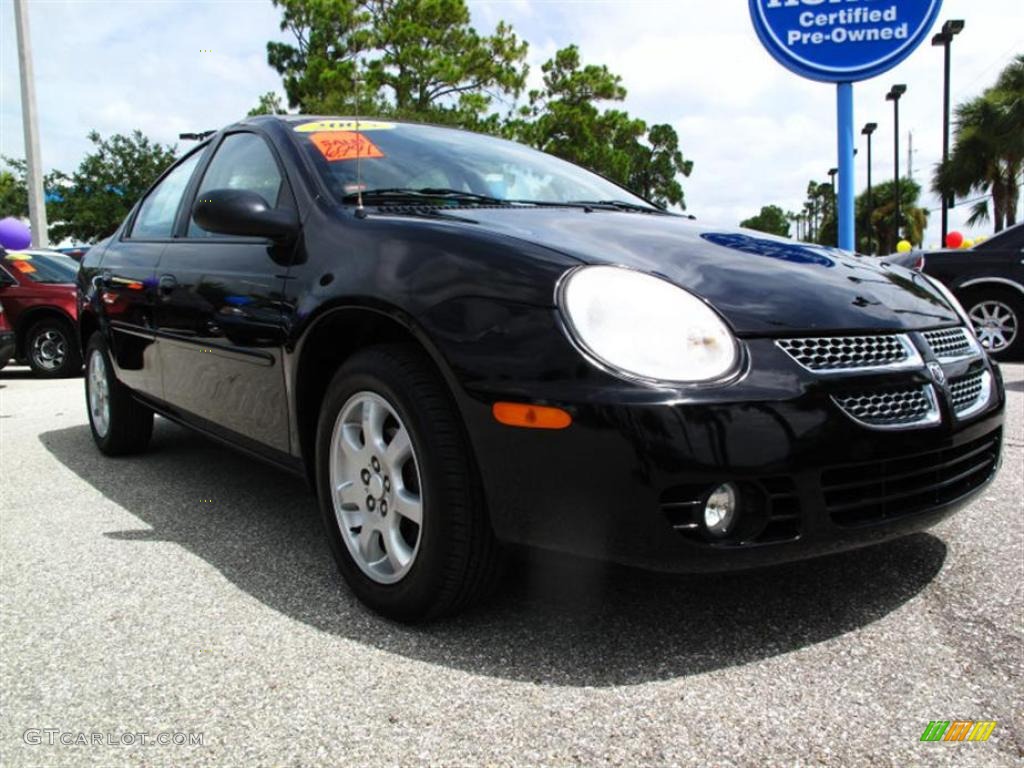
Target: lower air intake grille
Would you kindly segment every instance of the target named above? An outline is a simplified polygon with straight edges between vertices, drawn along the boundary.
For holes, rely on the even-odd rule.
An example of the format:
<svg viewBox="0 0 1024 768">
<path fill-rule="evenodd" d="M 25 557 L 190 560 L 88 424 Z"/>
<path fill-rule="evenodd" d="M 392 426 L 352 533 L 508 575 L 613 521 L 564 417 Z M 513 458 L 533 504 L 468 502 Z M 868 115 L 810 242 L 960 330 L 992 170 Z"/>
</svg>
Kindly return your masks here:
<svg viewBox="0 0 1024 768">
<path fill-rule="evenodd" d="M 960 446 L 873 462 L 826 469 L 822 475 L 822 487 L 828 512 L 835 523 L 844 526 L 863 525 L 913 514 L 955 501 L 977 489 L 989 479 L 997 467 L 1001 440 L 1001 430 Z"/>
<path fill-rule="evenodd" d="M 924 333 L 925 339 L 937 358 L 944 360 L 957 359 L 970 356 L 976 352 L 965 328 L 955 328 L 946 330 L 932 331 Z"/>
<path fill-rule="evenodd" d="M 938 412 L 930 386 L 918 387 L 909 388 L 893 388 L 854 393 L 832 397 L 837 405 L 853 419 L 869 426 L 881 428 L 899 428 L 909 426 L 917 426 L 935 422 L 938 418 Z"/>
<path fill-rule="evenodd" d="M 818 372 L 853 370 L 897 365 L 905 363 L 912 358 L 910 343 L 901 335 L 878 335 L 874 336 L 848 336 L 781 339 L 776 343 L 795 360 L 807 369 Z"/>
</svg>

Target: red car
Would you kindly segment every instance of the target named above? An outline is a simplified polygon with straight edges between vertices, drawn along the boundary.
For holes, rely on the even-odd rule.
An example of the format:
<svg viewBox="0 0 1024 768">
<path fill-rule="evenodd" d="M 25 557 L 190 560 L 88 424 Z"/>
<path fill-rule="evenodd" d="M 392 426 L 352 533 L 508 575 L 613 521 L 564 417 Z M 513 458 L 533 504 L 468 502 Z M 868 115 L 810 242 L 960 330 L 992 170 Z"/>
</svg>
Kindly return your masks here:
<svg viewBox="0 0 1024 768">
<path fill-rule="evenodd" d="M 14 333 L 7 320 L 2 303 L 0 303 L 0 370 L 4 367 L 9 359 L 14 356 L 15 346 L 15 338 Z"/>
<path fill-rule="evenodd" d="M 14 350 L 6 352 L 0 364 L 5 364 L 12 358 L 27 361 L 37 375 L 53 378 L 80 375 L 82 362 L 76 339 L 77 314 L 75 281 L 78 265 L 65 255 L 46 251 L 6 251 L 0 248 L 0 302 L 3 306 L 7 324 L 14 333 Z M 5 345 L 0 344 L 1 353 Z"/>
</svg>

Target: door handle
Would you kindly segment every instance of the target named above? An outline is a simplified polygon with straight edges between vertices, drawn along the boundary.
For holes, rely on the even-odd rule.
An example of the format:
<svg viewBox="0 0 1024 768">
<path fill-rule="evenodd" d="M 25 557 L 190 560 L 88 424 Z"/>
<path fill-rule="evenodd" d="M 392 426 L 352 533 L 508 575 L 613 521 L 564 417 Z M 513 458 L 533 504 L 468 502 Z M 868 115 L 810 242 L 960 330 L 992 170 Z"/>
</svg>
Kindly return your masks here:
<svg viewBox="0 0 1024 768">
<path fill-rule="evenodd" d="M 177 280 L 171 275 L 163 275 L 159 278 L 158 285 L 158 291 L 161 296 L 167 296 L 177 287 Z"/>
</svg>

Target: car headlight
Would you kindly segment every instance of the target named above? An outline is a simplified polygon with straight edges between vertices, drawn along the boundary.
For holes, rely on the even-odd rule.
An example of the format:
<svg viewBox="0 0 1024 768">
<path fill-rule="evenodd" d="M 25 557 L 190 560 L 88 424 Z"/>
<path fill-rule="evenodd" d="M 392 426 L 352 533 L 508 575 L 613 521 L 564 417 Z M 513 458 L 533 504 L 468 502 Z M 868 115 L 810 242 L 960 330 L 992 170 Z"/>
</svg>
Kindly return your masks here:
<svg viewBox="0 0 1024 768">
<path fill-rule="evenodd" d="M 622 267 L 594 266 L 580 268 L 570 273 L 561 283 L 558 300 L 567 328 L 576 344 L 599 364 L 624 377 L 662 383 L 699 383 L 721 379 L 734 372 L 739 362 L 739 349 L 733 334 L 714 310 L 691 293 L 658 277 Z"/>
</svg>

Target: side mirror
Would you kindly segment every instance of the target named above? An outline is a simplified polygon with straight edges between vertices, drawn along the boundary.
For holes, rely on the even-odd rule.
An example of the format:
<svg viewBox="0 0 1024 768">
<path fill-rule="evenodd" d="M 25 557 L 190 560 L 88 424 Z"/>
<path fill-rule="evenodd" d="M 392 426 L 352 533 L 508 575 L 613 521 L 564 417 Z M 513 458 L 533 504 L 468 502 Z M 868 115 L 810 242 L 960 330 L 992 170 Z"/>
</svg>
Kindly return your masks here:
<svg viewBox="0 0 1024 768">
<path fill-rule="evenodd" d="M 219 189 L 202 193 L 193 206 L 193 216 L 197 224 L 205 230 L 219 234 L 242 236 L 263 237 L 278 240 L 288 239 L 297 233 L 299 226 L 298 218 L 295 212 L 289 209 L 274 209 L 258 194 L 249 190 Z"/>
</svg>

